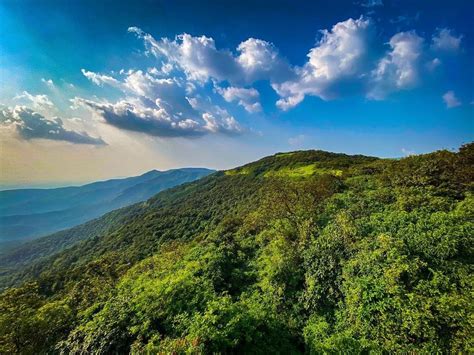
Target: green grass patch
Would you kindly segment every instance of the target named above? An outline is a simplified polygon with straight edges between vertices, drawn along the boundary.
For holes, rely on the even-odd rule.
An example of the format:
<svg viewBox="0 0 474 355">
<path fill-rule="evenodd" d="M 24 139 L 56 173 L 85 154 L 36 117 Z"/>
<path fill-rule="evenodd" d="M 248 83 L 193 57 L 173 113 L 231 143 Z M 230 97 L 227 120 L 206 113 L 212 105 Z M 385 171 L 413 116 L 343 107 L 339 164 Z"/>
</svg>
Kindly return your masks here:
<svg viewBox="0 0 474 355">
<path fill-rule="evenodd" d="M 264 177 L 286 177 L 295 178 L 306 177 L 318 174 L 319 175 L 326 174 L 330 174 L 336 176 L 342 176 L 342 170 L 322 168 L 318 168 L 315 164 L 310 164 L 308 165 L 304 165 L 292 167 L 286 167 L 276 170 L 269 171 L 265 173 Z"/>
<path fill-rule="evenodd" d="M 231 176 L 236 175 L 248 175 L 250 174 L 252 170 L 249 168 L 245 168 L 245 167 L 243 168 L 233 169 L 225 171 L 225 175 Z"/>
</svg>

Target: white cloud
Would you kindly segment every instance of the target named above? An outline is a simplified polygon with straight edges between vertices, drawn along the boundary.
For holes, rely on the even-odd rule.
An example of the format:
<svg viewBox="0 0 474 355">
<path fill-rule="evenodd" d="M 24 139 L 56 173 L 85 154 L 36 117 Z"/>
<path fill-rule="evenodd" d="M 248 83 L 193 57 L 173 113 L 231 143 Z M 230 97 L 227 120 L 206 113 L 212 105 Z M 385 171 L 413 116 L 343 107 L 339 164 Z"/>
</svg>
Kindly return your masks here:
<svg viewBox="0 0 474 355">
<path fill-rule="evenodd" d="M 106 81 L 97 78 L 104 76 L 91 72 L 87 72 L 89 78 L 94 78 L 93 82 L 99 85 L 108 84 L 121 90 L 125 95 L 133 97 L 138 97 L 150 107 L 159 107 L 167 110 L 172 115 L 180 116 L 185 115 L 192 115 L 194 111 L 186 98 L 186 89 L 181 81 L 176 78 L 155 78 L 152 74 L 138 70 L 129 70 L 124 75 L 124 79 L 120 81 L 113 77 L 108 76 Z"/>
<path fill-rule="evenodd" d="M 203 83 L 211 79 L 219 81 L 227 81 L 232 84 L 248 84 L 258 80 L 265 80 L 280 81 L 287 78 L 291 75 L 291 68 L 279 54 L 273 44 L 263 40 L 251 38 L 239 44 L 236 49 L 237 55 L 227 49 L 218 49 L 213 38 L 202 36 L 196 37 L 186 33 L 179 35 L 173 40 L 166 38 L 157 40 L 150 35 L 135 27 L 131 27 L 128 31 L 136 34 L 143 39 L 148 50 L 158 58 L 166 59 L 168 64 L 176 65 L 184 71 L 188 79 Z"/>
<path fill-rule="evenodd" d="M 157 57 L 162 57 L 182 68 L 189 79 L 204 82 L 210 78 L 214 78 L 218 80 L 224 80 L 230 77 L 235 76 L 238 70 L 237 65 L 231 52 L 227 50 L 218 50 L 213 39 L 205 36 L 195 37 L 185 33 L 176 37 L 173 41 L 166 38 L 160 40 L 156 40 L 150 35 L 145 33 L 139 29 L 132 27 L 129 31 L 135 33 L 144 40 L 148 50 Z"/>
<path fill-rule="evenodd" d="M 76 144 L 106 145 L 106 143 L 100 138 L 92 137 L 85 132 L 81 132 L 64 129 L 63 120 L 57 117 L 50 119 L 46 118 L 42 115 L 24 106 L 16 106 L 12 108 L 8 107 L 0 107 L 0 125 L 6 127 L 15 128 L 20 138 L 25 140 L 36 139 L 41 139 L 65 141 Z"/>
<path fill-rule="evenodd" d="M 105 84 L 116 87 L 120 86 L 119 81 L 114 78 L 110 76 L 106 75 L 99 74 L 94 72 L 88 71 L 84 69 L 81 69 L 81 71 L 85 77 L 97 85 L 102 86 Z"/>
<path fill-rule="evenodd" d="M 291 96 L 288 96 L 284 98 L 277 100 L 276 105 L 280 110 L 286 111 L 298 105 L 303 100 L 305 96 L 304 93 L 298 93 Z"/>
<path fill-rule="evenodd" d="M 462 38 L 462 36 L 457 37 L 453 35 L 451 30 L 446 28 L 438 29 L 437 33 L 432 37 L 432 48 L 436 50 L 447 51 L 455 52 L 455 51 L 459 50 Z"/>
<path fill-rule="evenodd" d="M 163 63 L 160 69 L 158 69 L 155 67 L 150 68 L 146 71 L 149 71 L 147 72 L 155 76 L 166 76 L 170 74 L 173 71 L 174 67 L 171 63 Z"/>
<path fill-rule="evenodd" d="M 127 130 L 144 133 L 152 136 L 165 137 L 191 137 L 201 136 L 208 133 L 216 133 L 237 134 L 242 131 L 236 120 L 231 115 L 217 116 L 209 112 L 204 112 L 201 117 L 190 118 L 188 117 L 177 117 L 172 115 L 163 107 L 136 99 L 121 100 L 115 103 L 101 102 L 97 102 L 80 98 L 73 99 L 75 107 L 81 105 L 89 109 L 99 116 L 107 123 L 116 127 Z"/>
<path fill-rule="evenodd" d="M 248 112 L 252 113 L 256 112 L 260 112 L 262 109 L 260 102 L 259 103 L 260 97 L 259 93 L 256 89 L 250 88 L 251 89 L 234 87 L 221 88 L 217 86 L 216 89 L 219 94 L 228 102 L 232 102 L 237 101 L 239 105 L 244 107 Z"/>
<path fill-rule="evenodd" d="M 42 82 L 51 89 L 54 89 L 55 87 L 55 85 L 52 79 L 48 79 L 42 78 L 41 81 Z"/>
<path fill-rule="evenodd" d="M 53 102 L 49 99 L 47 95 L 43 94 L 35 95 L 30 94 L 28 91 L 23 91 L 22 94 L 16 95 L 13 100 L 19 100 L 27 102 L 32 104 L 33 107 L 38 110 L 48 110 L 54 107 L 54 106 Z"/>
<path fill-rule="evenodd" d="M 99 85 L 106 83 L 121 90 L 125 94 L 124 98 L 114 103 L 106 101 L 96 101 L 77 98 L 73 100 L 74 107 L 81 106 L 88 108 L 103 119 L 107 123 L 119 128 L 148 134 L 152 136 L 169 137 L 185 137 L 200 136 L 210 133 L 218 133 L 235 134 L 243 132 L 236 120 L 224 110 L 220 110 L 216 105 L 202 105 L 197 97 L 190 96 L 194 91 L 184 79 L 177 77 L 162 78 L 156 76 L 152 73 L 139 70 L 120 71 L 123 79 L 119 80 L 113 77 L 106 76 L 107 80 L 97 79 L 104 76 L 91 72 L 86 72 L 93 82 Z M 252 106 L 250 101 L 245 101 L 246 105 Z"/>
<path fill-rule="evenodd" d="M 455 96 L 455 93 L 451 90 L 442 95 L 442 98 L 448 109 L 460 106 L 461 104 L 460 100 Z"/>
<path fill-rule="evenodd" d="M 413 31 L 396 33 L 389 42 L 390 49 L 381 56 L 381 44 L 376 43 L 375 23 L 367 18 L 361 17 L 336 23 L 331 29 L 322 31 L 321 39 L 309 50 L 306 63 L 301 66 L 291 66 L 272 43 L 260 39 L 250 38 L 242 42 L 234 49 L 218 48 L 213 38 L 205 36 L 195 36 L 185 33 L 177 36 L 173 39 L 165 38 L 158 39 L 136 27 L 130 27 L 129 31 L 144 41 L 146 51 L 157 58 L 159 64 L 144 71 L 136 70 L 120 71 L 121 78 L 83 70 L 84 75 L 97 85 L 108 84 L 121 90 L 126 96 L 137 97 L 150 108 L 162 108 L 174 119 L 190 119 L 197 122 L 202 121 L 204 112 L 213 115 L 210 104 L 206 109 L 194 105 L 198 96 L 200 102 L 207 100 L 212 103 L 213 98 L 208 91 L 211 82 L 217 92 L 229 103 L 235 102 L 250 112 L 257 112 L 262 109 L 257 89 L 251 86 L 258 81 L 266 80 L 279 96 L 275 105 L 282 110 L 289 110 L 303 101 L 306 96 L 316 96 L 326 101 L 353 94 L 363 95 L 371 99 L 382 100 L 393 92 L 414 88 L 421 80 L 422 70 L 434 70 L 442 61 L 438 58 L 430 57 L 425 51 L 424 40 Z M 456 38 L 446 28 L 433 37 L 433 41 L 439 48 L 454 48 Z M 382 0 L 365 1 L 365 6 L 382 6 Z"/>
<path fill-rule="evenodd" d="M 391 38 L 389 44 L 391 49 L 378 63 L 377 67 L 372 72 L 372 80 L 373 86 L 367 96 L 372 99 L 378 100 L 383 99 L 392 92 L 400 90 L 412 88 L 418 84 L 419 78 L 419 61 L 423 48 L 423 39 L 413 32 L 402 32 L 398 33 Z"/>
<path fill-rule="evenodd" d="M 362 18 L 355 20 L 351 19 L 334 25 L 331 31 L 323 30 L 323 37 L 317 46 L 311 49 L 308 55 L 309 59 L 308 66 L 313 76 L 325 80 L 332 81 L 344 76 L 350 76 L 358 72 L 365 55 L 367 54 L 367 43 L 370 21 Z"/>
<path fill-rule="evenodd" d="M 204 129 L 215 133 L 219 132 L 234 133 L 240 133 L 242 130 L 235 118 L 229 115 L 228 115 L 226 111 L 224 117 L 216 118 L 213 113 L 206 112 L 202 114 L 202 117 L 205 122 Z"/>
<path fill-rule="evenodd" d="M 239 44 L 236 50 L 240 53 L 236 59 L 246 83 L 251 83 L 258 80 L 269 80 L 272 82 L 279 82 L 283 80 L 288 79 L 293 75 L 292 70 L 288 63 L 280 56 L 278 51 L 272 43 L 263 40 L 252 38 L 249 39 Z"/>
<path fill-rule="evenodd" d="M 362 18 L 352 19 L 337 23 L 330 31 L 326 30 L 322 31 L 322 38 L 315 47 L 311 49 L 308 55 L 308 61 L 303 67 L 295 69 L 297 76 L 294 80 L 290 80 L 279 84 L 273 84 L 273 87 L 282 98 L 276 104 L 282 109 L 289 109 L 302 101 L 305 95 L 317 96 L 325 100 L 333 99 L 341 95 L 346 88 L 354 85 L 346 85 L 349 83 L 357 85 L 366 70 L 369 54 L 369 45 L 372 38 L 373 28 L 370 20 Z"/>
<path fill-rule="evenodd" d="M 185 34 L 172 41 L 165 39 L 159 41 L 135 28 L 128 29 L 136 33 L 144 40 L 149 51 L 165 60 L 161 65 L 161 69 L 153 67 L 146 71 L 138 70 L 120 70 L 119 76 L 104 75 L 82 69 L 83 74 L 94 83 L 100 86 L 106 84 L 121 90 L 125 96 L 116 102 L 86 100 L 77 98 L 73 101 L 75 107 L 81 105 L 94 112 L 109 124 L 123 129 L 145 133 L 154 136 L 168 137 L 185 136 L 199 136 L 210 133 L 237 134 L 243 132 L 237 121 L 225 110 L 213 104 L 202 84 L 209 79 L 223 78 L 229 74 L 222 63 L 233 58 L 230 52 L 217 50 L 212 39 L 204 36 L 194 37 Z M 226 101 L 236 101 L 250 111 L 255 111 L 261 108 L 258 101 L 259 95 L 255 89 L 240 89 L 228 91 Z M 182 71 L 174 70 L 177 65 Z"/>
</svg>

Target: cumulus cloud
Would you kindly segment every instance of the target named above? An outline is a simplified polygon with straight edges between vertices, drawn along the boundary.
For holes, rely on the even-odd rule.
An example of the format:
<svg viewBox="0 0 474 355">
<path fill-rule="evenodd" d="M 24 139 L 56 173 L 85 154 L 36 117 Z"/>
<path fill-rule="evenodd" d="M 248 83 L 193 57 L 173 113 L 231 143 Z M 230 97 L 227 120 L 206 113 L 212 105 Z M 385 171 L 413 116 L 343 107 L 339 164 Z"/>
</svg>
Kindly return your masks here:
<svg viewBox="0 0 474 355">
<path fill-rule="evenodd" d="M 64 128 L 63 122 L 60 118 L 56 117 L 52 119 L 48 119 L 39 113 L 32 110 L 24 106 L 16 106 L 12 108 L 8 107 L 0 107 L 0 126 L 15 128 L 20 138 L 27 140 L 36 139 L 42 139 L 64 141 L 76 144 L 105 145 L 106 143 L 100 138 L 96 138 L 89 135 L 85 132 L 78 132 Z"/>
<path fill-rule="evenodd" d="M 99 74 L 94 72 L 88 71 L 84 69 L 81 69 L 81 71 L 85 77 L 97 85 L 102 86 L 105 84 L 113 86 L 119 86 L 119 81 L 114 78 L 110 76 L 106 75 Z"/>
<path fill-rule="evenodd" d="M 138 70 L 136 71 L 129 71 L 123 82 L 120 83 L 121 88 L 125 94 L 140 98 L 141 102 L 145 105 L 152 108 L 156 107 L 165 110 L 169 116 L 179 120 L 185 117 L 191 118 L 198 115 L 192 107 L 187 98 L 186 85 L 178 78 L 156 78 L 148 73 Z"/>
<path fill-rule="evenodd" d="M 288 94 L 287 93 L 285 98 L 278 99 L 276 103 L 276 106 L 281 109 L 281 110 L 286 111 L 298 105 L 304 99 L 305 95 L 304 93 L 294 93 L 290 95 Z M 281 95 L 285 96 L 285 91 L 281 89 L 277 89 Z"/>
<path fill-rule="evenodd" d="M 43 94 L 35 95 L 30 94 L 28 91 L 24 91 L 20 94 L 15 96 L 13 100 L 17 100 L 27 102 L 31 104 L 35 109 L 42 110 L 47 110 L 53 108 L 54 106 L 53 102 L 48 98 L 48 96 Z"/>
<path fill-rule="evenodd" d="M 251 83 L 257 80 L 264 80 L 281 81 L 291 76 L 292 72 L 290 66 L 279 54 L 273 44 L 263 40 L 251 38 L 239 44 L 235 53 L 227 49 L 218 49 L 213 38 L 202 36 L 197 37 L 186 33 L 179 35 L 173 40 L 166 38 L 158 40 L 136 27 L 130 27 L 129 32 L 135 33 L 139 38 L 143 39 L 148 51 L 157 57 L 162 58 L 182 69 L 189 80 L 205 82 L 211 79 L 219 81 L 227 81 L 233 84 L 240 84 Z"/>
<path fill-rule="evenodd" d="M 462 36 L 457 37 L 452 34 L 452 30 L 445 28 L 441 29 L 437 29 L 439 30 L 433 35 L 432 40 L 432 48 L 436 50 L 452 52 L 459 50 L 461 44 Z"/>
<path fill-rule="evenodd" d="M 402 32 L 395 35 L 391 38 L 389 44 L 391 49 L 378 63 L 376 67 L 372 72 L 372 80 L 373 86 L 367 95 L 369 98 L 378 100 L 383 99 L 392 92 L 414 87 L 419 82 L 419 64 L 422 53 L 424 40 L 414 32 L 410 32 Z"/>
<path fill-rule="evenodd" d="M 151 53 L 157 57 L 164 58 L 170 62 L 179 66 L 186 74 L 189 79 L 204 82 L 212 77 L 218 80 L 224 80 L 237 75 L 238 68 L 231 52 L 227 50 L 218 50 L 213 39 L 205 36 L 195 37 L 185 33 L 176 37 L 173 41 L 165 37 L 158 41 L 150 35 L 135 27 L 130 27 L 128 31 L 134 33 L 144 40 L 146 46 Z"/>
<path fill-rule="evenodd" d="M 272 43 L 260 39 L 251 38 L 239 44 L 237 48 L 239 54 L 236 59 L 241 71 L 241 73 L 247 83 L 251 83 L 258 80 L 269 80 L 277 83 L 290 78 L 294 75 L 293 70 L 285 59 L 281 57 L 278 51 Z"/>
<path fill-rule="evenodd" d="M 174 67 L 171 63 L 162 63 L 162 65 L 160 69 L 156 68 L 157 67 L 148 68 L 147 72 L 155 76 L 166 76 L 170 74 L 173 71 Z M 122 71 L 122 75 L 124 72 L 126 71 Z"/>
<path fill-rule="evenodd" d="M 98 101 L 77 98 L 73 100 L 74 106 L 86 107 L 109 124 L 124 129 L 161 137 L 190 137 L 213 133 L 238 134 L 244 131 L 235 118 L 226 111 L 214 104 L 202 84 L 210 78 L 217 80 L 233 74 L 237 65 L 231 70 L 225 68 L 225 62 L 234 60 L 230 52 L 217 50 L 212 39 L 204 36 L 198 37 L 183 35 L 172 41 L 165 39 L 158 41 L 135 27 L 128 30 L 135 33 L 144 40 L 149 51 L 163 60 L 160 69 L 153 67 L 146 70 L 121 70 L 118 76 L 100 74 L 83 69 L 82 74 L 98 86 L 108 85 L 119 89 L 125 96 L 114 104 L 106 100 Z M 226 101 L 236 101 L 251 112 L 260 109 L 258 92 L 254 89 L 230 90 L 225 96 Z M 178 66 L 182 71 L 175 70 Z"/>
<path fill-rule="evenodd" d="M 205 123 L 204 129 L 215 133 L 218 132 L 230 133 L 231 134 L 239 133 L 243 130 L 233 116 L 228 115 L 227 111 L 223 110 L 216 111 L 224 115 L 220 117 L 216 117 L 213 113 L 206 112 L 201 115 Z"/>
<path fill-rule="evenodd" d="M 235 103 L 251 113 L 261 111 L 260 94 L 254 86 L 257 81 L 267 81 L 278 95 L 276 106 L 282 110 L 289 110 L 303 101 L 306 96 L 314 96 L 327 100 L 355 94 L 378 100 L 384 99 L 393 92 L 413 88 L 421 82 L 422 70 L 433 70 L 442 63 L 440 59 L 425 51 L 424 39 L 413 31 L 396 33 L 388 42 L 390 48 L 384 52 L 382 44 L 377 42 L 375 22 L 365 17 L 338 22 L 332 28 L 321 31 L 321 37 L 308 52 L 306 62 L 300 66 L 292 66 L 279 52 L 273 44 L 262 39 L 250 38 L 242 42 L 235 49 L 219 48 L 213 38 L 205 36 L 195 36 L 185 33 L 172 38 L 156 38 L 136 27 L 131 27 L 127 30 L 143 40 L 146 52 L 157 59 L 156 65 L 146 70 L 121 70 L 119 75 L 101 74 L 82 69 L 84 76 L 99 86 L 108 85 L 119 89 L 125 96 L 115 104 L 106 101 L 94 102 L 86 99 L 82 104 L 97 112 L 109 123 L 124 128 L 161 136 L 189 136 L 215 132 L 239 132 L 238 123 L 224 110 L 212 103 L 218 93 L 229 103 Z M 433 38 L 433 47 L 444 50 L 458 48 L 461 37 L 454 37 L 448 29 L 442 29 Z M 381 0 L 371 0 L 363 3 L 366 7 L 382 6 Z M 215 89 L 211 94 L 210 87 Z M 119 119 L 120 114 L 124 120 Z"/>
<path fill-rule="evenodd" d="M 217 92 L 228 102 L 232 102 L 236 101 L 239 105 L 244 107 L 248 112 L 252 113 L 261 111 L 262 109 L 260 102 L 260 94 L 256 89 L 252 88 L 248 89 L 246 88 L 230 87 L 224 88 L 216 87 Z"/>
<path fill-rule="evenodd" d="M 132 131 L 144 133 L 154 136 L 163 137 L 191 137 L 201 136 L 208 133 L 222 133 L 233 134 L 240 133 L 241 129 L 236 120 L 231 115 L 221 116 L 216 116 L 208 112 L 203 113 L 200 117 L 191 118 L 183 117 L 173 117 L 165 108 L 137 99 L 121 100 L 115 103 L 101 103 L 80 98 L 74 98 L 74 104 L 84 106 L 102 118 L 107 123 L 119 128 Z"/>
<path fill-rule="evenodd" d="M 455 93 L 451 90 L 442 95 L 442 98 L 448 109 L 460 106 L 461 104 L 460 100 L 456 97 Z"/>
<path fill-rule="evenodd" d="M 295 69 L 297 76 L 294 80 L 290 80 L 279 84 L 275 83 L 271 85 L 282 98 L 276 103 L 278 107 L 284 110 L 291 108 L 303 100 L 305 95 L 317 96 L 325 100 L 333 99 L 341 95 L 347 88 L 352 88 L 359 83 L 367 68 L 369 53 L 369 45 L 372 38 L 373 30 L 371 21 L 362 17 L 356 20 L 352 19 L 337 23 L 330 31 L 322 30 L 322 37 L 315 47 L 310 50 L 307 56 L 309 61 L 302 67 Z"/>
</svg>

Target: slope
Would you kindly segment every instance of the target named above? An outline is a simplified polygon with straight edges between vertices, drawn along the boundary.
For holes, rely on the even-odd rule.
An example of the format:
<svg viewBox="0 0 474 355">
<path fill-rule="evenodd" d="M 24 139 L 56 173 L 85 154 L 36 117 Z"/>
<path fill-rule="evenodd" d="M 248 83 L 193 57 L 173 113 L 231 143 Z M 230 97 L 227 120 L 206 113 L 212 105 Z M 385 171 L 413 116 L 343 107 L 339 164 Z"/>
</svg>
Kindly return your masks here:
<svg viewBox="0 0 474 355">
<path fill-rule="evenodd" d="M 9 272 L 1 281 L 8 288 L 0 297 L 0 352 L 130 353 L 241 353 L 436 352 L 470 352 L 473 346 L 472 291 L 474 216 L 473 186 L 474 147 L 471 143 L 456 153 L 445 151 L 397 160 L 388 160 L 315 151 L 278 154 L 238 168 L 219 173 L 160 193 L 148 201 L 110 213 L 94 222 L 69 231 L 80 241 L 56 254 L 26 265 L 17 272 Z M 66 231 L 57 237 L 58 243 L 69 235 Z"/>
<path fill-rule="evenodd" d="M 128 178 L 111 180 L 89 184 L 83 186 L 52 189 L 33 189 L 0 191 L 0 243 L 26 240 L 78 225 L 115 209 L 147 199 L 162 190 L 187 182 L 194 180 L 213 172 L 207 169 L 188 168 L 165 171 L 161 172 L 154 170 L 139 176 Z"/>
</svg>

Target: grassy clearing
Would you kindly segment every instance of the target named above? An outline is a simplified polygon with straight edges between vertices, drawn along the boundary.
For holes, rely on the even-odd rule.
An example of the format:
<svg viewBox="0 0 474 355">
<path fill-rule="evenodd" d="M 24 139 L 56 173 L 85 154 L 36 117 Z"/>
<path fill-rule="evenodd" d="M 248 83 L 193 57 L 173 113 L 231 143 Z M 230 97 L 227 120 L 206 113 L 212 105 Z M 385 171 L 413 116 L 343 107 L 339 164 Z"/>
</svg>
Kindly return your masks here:
<svg viewBox="0 0 474 355">
<path fill-rule="evenodd" d="M 267 171 L 264 175 L 266 177 L 278 177 L 299 178 L 306 177 L 318 174 L 318 175 L 327 174 L 338 176 L 342 176 L 342 170 L 323 168 L 318 168 L 316 164 L 306 164 L 308 165 L 303 165 L 280 168 L 281 169 Z M 231 176 L 240 175 L 248 175 L 252 173 L 254 169 L 247 167 L 235 169 L 225 171 L 225 175 Z"/>
<path fill-rule="evenodd" d="M 305 177 L 317 174 L 330 174 L 336 176 L 342 176 L 342 170 L 333 169 L 319 168 L 314 164 L 308 164 L 310 165 L 305 165 L 293 167 L 285 167 L 278 170 L 269 171 L 265 173 L 265 177 L 285 177 L 296 178 Z"/>
<path fill-rule="evenodd" d="M 249 168 L 237 168 L 239 169 L 234 169 L 225 171 L 225 175 L 231 176 L 236 175 L 248 175 L 251 173 L 251 169 Z"/>
</svg>

